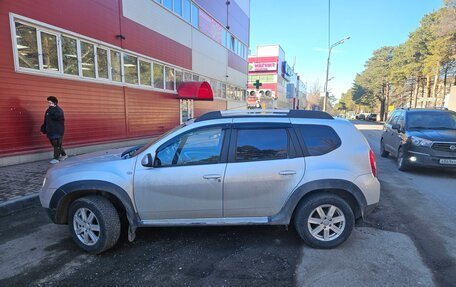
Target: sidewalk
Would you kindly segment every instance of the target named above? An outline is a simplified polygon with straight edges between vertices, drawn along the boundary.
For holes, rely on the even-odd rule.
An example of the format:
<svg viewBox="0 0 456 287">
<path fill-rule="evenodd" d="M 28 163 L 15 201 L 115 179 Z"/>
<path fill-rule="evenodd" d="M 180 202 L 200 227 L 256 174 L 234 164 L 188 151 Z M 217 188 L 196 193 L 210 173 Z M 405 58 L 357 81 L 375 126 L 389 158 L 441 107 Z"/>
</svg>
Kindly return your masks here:
<svg viewBox="0 0 456 287">
<path fill-rule="evenodd" d="M 38 204 L 38 193 L 41 187 L 46 171 L 51 165 L 48 160 L 44 160 L 33 162 L 15 165 L 0 167 L 0 216 L 6 215 L 20 209 L 31 205 Z"/>
</svg>

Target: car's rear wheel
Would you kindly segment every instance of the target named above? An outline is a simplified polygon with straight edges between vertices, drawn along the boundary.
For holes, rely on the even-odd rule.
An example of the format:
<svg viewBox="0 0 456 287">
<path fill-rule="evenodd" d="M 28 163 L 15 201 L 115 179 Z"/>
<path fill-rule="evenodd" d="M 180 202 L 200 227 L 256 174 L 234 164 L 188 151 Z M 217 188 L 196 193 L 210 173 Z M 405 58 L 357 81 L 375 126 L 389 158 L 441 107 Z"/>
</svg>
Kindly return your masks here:
<svg viewBox="0 0 456 287">
<path fill-rule="evenodd" d="M 87 252 L 94 254 L 98 254 L 114 246 L 117 242 L 120 235 L 121 227 L 118 213 L 112 203 L 106 198 L 99 196 L 88 196 L 76 200 L 71 205 L 69 211 L 69 228 L 73 238 L 77 245 Z"/>
<path fill-rule="evenodd" d="M 307 199 L 298 206 L 294 219 L 295 227 L 298 233 L 305 243 L 311 247 L 325 249 L 333 248 L 341 244 L 347 240 L 351 233 L 355 222 L 353 211 L 346 201 L 336 195 L 325 193 L 315 195 Z"/>
<path fill-rule="evenodd" d="M 409 165 L 407 164 L 403 149 L 402 147 L 398 149 L 397 163 L 398 169 L 401 171 L 406 171 L 410 169 Z"/>
<path fill-rule="evenodd" d="M 384 142 L 382 138 L 380 145 L 380 149 L 381 157 L 385 157 L 385 158 L 389 156 L 389 152 L 385 150 Z"/>
</svg>

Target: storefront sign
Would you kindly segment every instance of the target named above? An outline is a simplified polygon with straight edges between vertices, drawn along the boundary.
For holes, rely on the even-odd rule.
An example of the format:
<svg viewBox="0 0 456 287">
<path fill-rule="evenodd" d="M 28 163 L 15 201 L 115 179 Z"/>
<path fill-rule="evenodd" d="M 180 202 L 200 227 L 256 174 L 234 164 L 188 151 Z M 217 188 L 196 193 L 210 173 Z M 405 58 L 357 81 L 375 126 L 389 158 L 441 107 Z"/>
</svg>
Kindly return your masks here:
<svg viewBox="0 0 456 287">
<path fill-rule="evenodd" d="M 294 71 L 292 69 L 285 60 L 284 62 L 283 60 L 282 65 L 282 74 L 283 78 L 284 78 L 289 81 L 293 76 L 294 75 Z"/>
<path fill-rule="evenodd" d="M 276 71 L 277 69 L 277 62 L 265 62 L 261 63 L 249 63 L 249 71 Z"/>
</svg>

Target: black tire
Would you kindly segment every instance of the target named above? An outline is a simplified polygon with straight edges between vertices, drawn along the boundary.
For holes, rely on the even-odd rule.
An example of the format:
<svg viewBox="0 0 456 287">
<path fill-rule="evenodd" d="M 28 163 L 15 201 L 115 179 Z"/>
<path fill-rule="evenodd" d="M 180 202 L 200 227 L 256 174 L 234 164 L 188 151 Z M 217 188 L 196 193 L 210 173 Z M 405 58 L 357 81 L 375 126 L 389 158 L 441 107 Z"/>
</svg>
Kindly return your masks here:
<svg viewBox="0 0 456 287">
<path fill-rule="evenodd" d="M 406 171 L 410 170 L 410 166 L 407 163 L 405 157 L 404 159 L 404 154 L 403 149 L 401 146 L 398 151 L 397 160 L 397 164 L 398 170 L 402 171 Z"/>
<path fill-rule="evenodd" d="M 389 152 L 385 150 L 383 139 L 382 138 L 380 145 L 380 151 L 381 157 L 387 158 L 388 157 L 390 153 Z"/>
<path fill-rule="evenodd" d="M 351 208 L 347 202 L 338 196 L 330 193 L 321 193 L 311 196 L 299 204 L 294 216 L 294 221 L 295 227 L 299 235 L 306 244 L 313 248 L 328 249 L 336 247 L 346 241 L 350 235 L 354 226 L 355 220 L 353 212 Z M 334 217 L 322 219 L 322 221 L 326 221 L 328 222 L 317 224 L 309 223 L 310 217 L 315 218 L 315 213 L 317 208 L 320 207 L 327 213 L 332 205 L 337 208 Z M 331 226 L 331 221 L 341 215 L 345 218 L 343 224 L 335 223 Z M 314 236 L 309 229 L 313 229 L 315 227 L 314 231 L 324 225 L 328 225 Z M 325 230 L 328 230 L 328 238 L 326 242 L 320 233 L 325 233 Z M 336 227 L 342 231 L 337 235 L 333 228 Z"/>
<path fill-rule="evenodd" d="M 71 235 L 78 246 L 87 252 L 94 254 L 99 254 L 114 246 L 117 242 L 120 236 L 121 226 L 118 213 L 112 203 L 104 197 L 92 195 L 78 199 L 71 204 L 69 211 L 68 223 Z M 83 219 L 84 214 L 87 219 L 93 215 L 93 219 L 89 221 Z M 77 234 L 76 229 L 79 227 L 82 231 Z M 83 225 L 88 222 L 94 225 Z M 83 242 L 86 237 L 87 243 Z"/>
</svg>

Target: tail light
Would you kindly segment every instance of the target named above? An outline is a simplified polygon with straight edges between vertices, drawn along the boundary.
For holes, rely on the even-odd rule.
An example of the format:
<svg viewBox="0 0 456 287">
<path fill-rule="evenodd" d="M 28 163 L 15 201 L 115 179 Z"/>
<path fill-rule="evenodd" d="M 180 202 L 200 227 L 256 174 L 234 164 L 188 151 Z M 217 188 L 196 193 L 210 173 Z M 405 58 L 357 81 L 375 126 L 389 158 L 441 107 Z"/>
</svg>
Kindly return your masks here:
<svg viewBox="0 0 456 287">
<path fill-rule="evenodd" d="M 369 150 L 369 157 L 372 173 L 376 178 L 377 176 L 377 168 L 374 152 L 371 150 Z"/>
</svg>

